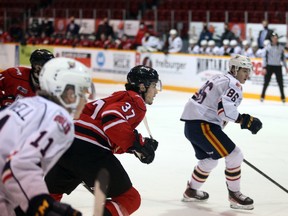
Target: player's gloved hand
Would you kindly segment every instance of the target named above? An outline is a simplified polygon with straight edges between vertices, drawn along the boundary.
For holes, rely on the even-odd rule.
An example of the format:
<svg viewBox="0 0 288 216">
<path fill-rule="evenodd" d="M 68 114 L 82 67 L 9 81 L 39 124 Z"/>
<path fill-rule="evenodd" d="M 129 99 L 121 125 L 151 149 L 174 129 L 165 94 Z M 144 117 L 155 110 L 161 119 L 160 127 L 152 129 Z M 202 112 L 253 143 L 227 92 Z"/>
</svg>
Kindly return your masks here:
<svg viewBox="0 0 288 216">
<path fill-rule="evenodd" d="M 155 140 L 151 138 L 143 138 L 141 134 L 139 134 L 137 130 L 134 131 L 135 135 L 135 139 L 136 138 L 131 150 L 132 150 L 135 156 L 143 163 L 149 164 L 154 160 L 155 156 L 155 152 L 158 146 L 158 142 Z"/>
<path fill-rule="evenodd" d="M 42 194 L 34 197 L 30 200 L 29 205 L 27 212 L 27 215 L 36 216 L 82 216 L 81 212 L 77 211 L 77 210 L 72 208 L 70 205 L 62 203 L 55 201 L 52 197 L 47 194 Z"/>
<path fill-rule="evenodd" d="M 0 105 L 1 109 L 3 109 L 10 105 L 14 102 L 15 98 L 14 96 L 6 96 L 0 95 Z"/>
<path fill-rule="evenodd" d="M 248 114 L 242 114 L 241 117 L 242 118 L 241 123 L 241 129 L 247 129 L 251 131 L 253 135 L 254 134 L 258 134 L 257 133 L 262 127 L 262 123 L 258 118 L 251 116 Z"/>
</svg>

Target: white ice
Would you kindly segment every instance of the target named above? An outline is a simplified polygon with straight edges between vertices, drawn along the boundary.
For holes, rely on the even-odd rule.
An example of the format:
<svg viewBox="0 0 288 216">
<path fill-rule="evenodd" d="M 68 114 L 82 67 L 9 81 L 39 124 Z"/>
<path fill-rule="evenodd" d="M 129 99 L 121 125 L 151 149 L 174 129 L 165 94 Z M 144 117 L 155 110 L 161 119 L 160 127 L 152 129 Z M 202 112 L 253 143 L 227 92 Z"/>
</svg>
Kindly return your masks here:
<svg viewBox="0 0 288 216">
<path fill-rule="evenodd" d="M 159 145 L 154 162 L 150 165 L 142 164 L 134 155 L 126 154 L 117 156 L 127 171 L 135 187 L 140 193 L 142 197 L 142 203 L 140 207 L 133 215 L 138 216 L 210 216 L 214 215 L 229 216 L 271 216 L 288 216 L 288 194 L 244 163 L 242 166 L 241 191 L 254 199 L 254 210 L 236 210 L 230 209 L 229 205 L 224 173 L 224 159 L 220 160 L 218 165 L 213 171 L 202 188 L 209 193 L 210 197 L 208 201 L 204 203 L 195 202 L 185 203 L 181 201 L 182 195 L 186 187 L 186 183 L 190 176 L 197 161 L 194 156 L 193 148 L 183 135 L 184 123 L 179 120 L 185 103 L 192 94 L 164 90 L 155 97 L 153 105 L 148 106 L 147 119 L 153 138 L 159 141 Z M 263 128 L 257 135 L 253 135 L 247 130 L 241 130 L 239 124 L 229 123 L 224 130 L 228 135 L 241 149 L 244 154 L 244 158 L 288 190 L 288 145 L 287 141 L 288 135 L 288 106 L 279 102 L 250 100 L 244 98 L 239 108 L 240 113 L 246 113 L 258 117 L 263 123 Z M 82 211 L 84 216 L 93 216 L 93 207 L 94 197 L 81 185 L 68 196 L 64 196 L 63 202 L 69 203 L 74 207 Z M 116 85 L 96 84 L 97 97 L 104 97 L 115 91 L 124 89 L 122 85 Z M 137 129 L 145 136 L 149 136 L 143 123 Z"/>
</svg>

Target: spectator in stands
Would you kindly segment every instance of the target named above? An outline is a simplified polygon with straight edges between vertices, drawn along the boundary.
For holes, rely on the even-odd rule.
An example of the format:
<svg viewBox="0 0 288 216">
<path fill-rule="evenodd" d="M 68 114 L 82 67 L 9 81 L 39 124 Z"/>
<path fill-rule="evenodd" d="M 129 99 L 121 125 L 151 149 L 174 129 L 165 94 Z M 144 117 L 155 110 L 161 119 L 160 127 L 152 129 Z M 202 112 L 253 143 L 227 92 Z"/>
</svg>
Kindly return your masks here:
<svg viewBox="0 0 288 216">
<path fill-rule="evenodd" d="M 262 58 L 263 54 L 264 48 L 263 49 L 259 49 L 258 44 L 256 41 L 253 41 L 251 44 L 252 52 L 252 56 L 250 57 L 261 58 Z"/>
<path fill-rule="evenodd" d="M 257 41 L 258 42 L 258 46 L 260 49 L 264 48 L 264 41 L 268 39 L 269 40 L 270 40 L 273 32 L 273 30 L 268 28 L 268 24 L 269 24 L 267 20 L 263 20 L 262 22 L 263 28 L 264 29 L 260 31 L 259 34 Z"/>
<path fill-rule="evenodd" d="M 104 48 L 105 40 L 106 42 L 107 38 L 105 34 L 103 33 L 101 33 L 99 41 L 96 37 L 96 40 L 94 44 L 95 47 L 100 48 Z"/>
<path fill-rule="evenodd" d="M 254 57 L 252 49 L 250 46 L 250 42 L 247 40 L 243 40 L 242 43 L 243 49 L 242 47 L 241 54 L 242 55 L 246 56 L 250 58 L 250 57 Z"/>
<path fill-rule="evenodd" d="M 142 39 L 142 45 L 137 47 L 137 51 L 142 52 L 154 52 L 162 49 L 162 47 L 159 38 L 155 36 L 148 30 L 147 30 L 143 38 Z"/>
<path fill-rule="evenodd" d="M 38 18 L 33 18 L 32 22 L 29 27 L 29 31 L 28 29 L 30 36 L 35 36 L 36 38 L 41 36 L 41 30 L 42 32 L 41 25 L 40 26 L 39 22 Z"/>
<path fill-rule="evenodd" d="M 56 45 L 61 45 L 62 43 L 63 38 L 64 40 L 64 36 L 61 34 L 56 34 L 54 35 L 53 33 L 52 38 L 54 37 L 53 42 L 54 40 L 53 44 Z"/>
<path fill-rule="evenodd" d="M 138 46 L 142 46 L 142 39 L 144 36 L 147 30 L 147 27 L 144 22 L 141 22 L 139 26 L 138 32 L 137 33 L 134 39 L 133 48 L 136 49 L 137 49 Z"/>
<path fill-rule="evenodd" d="M 176 29 L 171 29 L 169 33 L 170 37 L 169 35 L 168 42 L 168 52 L 171 53 L 177 53 L 181 52 L 183 46 L 183 42 L 180 36 L 179 37 Z"/>
<path fill-rule="evenodd" d="M 124 34 L 123 35 L 119 41 L 116 46 L 117 49 L 128 50 L 132 49 L 133 43 L 133 41 L 127 36 L 129 35 Z"/>
<path fill-rule="evenodd" d="M 80 40 L 78 44 L 79 46 L 84 47 L 90 47 L 92 46 L 95 39 L 95 36 L 93 35 L 84 35 L 84 34 L 80 36 Z"/>
<path fill-rule="evenodd" d="M 42 33 L 44 33 L 46 37 L 52 37 L 50 36 L 54 33 L 54 29 L 52 21 L 51 21 L 46 18 L 42 21 L 41 25 L 41 29 Z"/>
<path fill-rule="evenodd" d="M 221 36 L 220 41 L 221 39 L 221 43 L 223 46 L 223 41 L 226 40 L 230 40 L 228 41 L 235 40 L 236 38 L 236 37 L 234 33 L 230 30 L 229 25 L 230 24 L 226 23 L 224 25 L 224 31 Z"/>
<path fill-rule="evenodd" d="M 40 37 L 37 37 L 34 35 L 29 36 L 27 33 L 28 36 L 26 38 L 24 43 L 21 44 L 29 44 L 34 45 L 41 44 L 41 42 L 42 42 Z"/>
<path fill-rule="evenodd" d="M 104 43 L 104 49 L 109 49 L 116 48 L 116 44 L 112 36 L 113 35 L 109 35 L 105 42 Z"/>
<path fill-rule="evenodd" d="M 213 35 L 209 30 L 207 24 L 208 23 L 203 23 L 203 28 L 200 34 L 198 41 L 198 45 L 202 45 L 200 44 L 202 40 L 204 40 L 208 41 L 213 39 L 213 37 L 212 39 Z"/>
<path fill-rule="evenodd" d="M 206 40 L 202 40 L 200 43 L 200 48 L 199 53 L 202 54 L 206 54 L 206 50 L 208 46 L 208 41 Z"/>
<path fill-rule="evenodd" d="M 230 56 L 230 45 L 229 47 L 230 41 L 228 39 L 224 39 L 226 40 L 223 40 L 223 44 L 220 48 L 219 51 L 219 55 L 228 56 Z"/>
<path fill-rule="evenodd" d="M 101 36 L 101 34 L 105 34 L 106 38 L 108 38 L 108 36 L 112 36 L 113 39 L 115 39 L 115 36 L 114 31 L 112 27 L 112 26 L 109 25 L 109 21 L 108 18 L 104 18 L 102 22 L 98 27 L 96 34 L 96 40 L 99 40 Z"/>
<path fill-rule="evenodd" d="M 206 49 L 206 54 L 209 55 L 219 55 L 219 48 L 220 47 L 216 46 L 216 44 L 214 40 L 209 40 L 208 43 L 208 47 Z"/>
<path fill-rule="evenodd" d="M 41 35 L 40 40 L 39 40 L 41 44 L 49 45 L 51 42 L 51 41 L 50 37 L 45 34 L 45 32 L 42 32 Z"/>
<path fill-rule="evenodd" d="M 74 17 L 70 17 L 70 20 L 67 26 L 66 27 L 66 35 L 69 35 L 73 37 L 78 35 L 79 34 L 80 26 L 75 22 L 75 18 Z"/>
<path fill-rule="evenodd" d="M 197 40 L 195 38 L 191 38 L 189 41 L 188 53 L 193 54 L 199 54 L 200 50 L 200 48 L 198 44 L 197 45 Z"/>
<path fill-rule="evenodd" d="M 230 44 L 230 51 L 229 51 L 231 56 L 238 55 L 236 54 L 241 54 L 241 50 L 242 50 L 237 41 L 238 40 L 233 39 L 232 41 L 231 39 L 229 46 Z"/>
<path fill-rule="evenodd" d="M 68 46 L 72 46 L 73 44 L 73 38 L 71 34 L 66 34 L 66 35 L 63 39 L 61 43 L 61 45 Z"/>
</svg>

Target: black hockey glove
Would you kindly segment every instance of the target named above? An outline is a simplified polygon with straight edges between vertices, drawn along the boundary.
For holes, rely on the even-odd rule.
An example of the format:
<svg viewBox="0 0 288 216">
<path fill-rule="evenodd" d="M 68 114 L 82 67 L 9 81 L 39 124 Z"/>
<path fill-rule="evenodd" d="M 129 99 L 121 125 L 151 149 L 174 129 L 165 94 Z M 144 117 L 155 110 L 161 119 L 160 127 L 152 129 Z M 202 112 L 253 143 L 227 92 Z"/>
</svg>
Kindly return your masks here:
<svg viewBox="0 0 288 216">
<path fill-rule="evenodd" d="M 251 116 L 248 114 L 242 114 L 241 116 L 242 118 L 241 129 L 247 129 L 251 131 L 253 135 L 254 134 L 258 134 L 257 133 L 262 127 L 262 123 L 258 118 Z"/>
<path fill-rule="evenodd" d="M 72 208 L 70 205 L 62 203 L 55 201 L 52 197 L 47 194 L 42 194 L 34 197 L 30 200 L 29 205 L 27 212 L 27 215 L 36 216 L 82 216 L 81 212 L 78 211 Z"/>
<path fill-rule="evenodd" d="M 155 140 L 151 138 L 143 138 L 141 134 L 139 134 L 137 130 L 134 131 L 136 139 L 131 149 L 136 157 L 143 163 L 149 164 L 154 161 L 155 156 L 155 152 L 158 146 L 158 142 Z"/>
</svg>

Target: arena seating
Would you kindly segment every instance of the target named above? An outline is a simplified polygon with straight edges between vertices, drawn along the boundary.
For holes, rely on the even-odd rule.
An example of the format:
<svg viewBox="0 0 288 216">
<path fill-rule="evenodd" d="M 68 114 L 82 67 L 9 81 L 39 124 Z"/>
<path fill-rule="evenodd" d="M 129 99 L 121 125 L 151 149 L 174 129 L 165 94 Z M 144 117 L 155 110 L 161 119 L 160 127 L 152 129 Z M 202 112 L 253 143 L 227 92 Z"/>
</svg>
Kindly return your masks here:
<svg viewBox="0 0 288 216">
<path fill-rule="evenodd" d="M 140 11 L 143 20 L 156 20 L 162 23 L 171 21 L 175 24 L 180 22 L 187 27 L 190 18 L 193 21 L 225 22 L 228 18 L 228 22 L 245 22 L 245 11 L 249 23 L 259 23 L 267 17 L 270 23 L 286 24 L 286 11 L 288 11 L 288 0 L 209 0 L 160 0 L 156 1 L 150 0 L 24 0 L 0 0 L 0 25 L 4 28 L 4 22 L 9 24 L 14 17 L 23 21 L 23 15 L 35 17 L 45 16 L 46 17 L 56 17 L 67 18 L 71 16 L 86 18 L 98 18 L 109 17 L 113 19 L 137 19 Z M 82 8 L 82 14 L 78 11 Z M 152 7 L 154 2 L 158 3 Z"/>
</svg>

